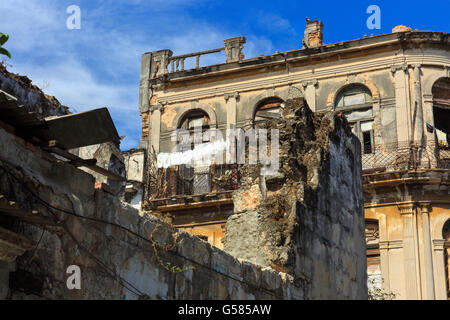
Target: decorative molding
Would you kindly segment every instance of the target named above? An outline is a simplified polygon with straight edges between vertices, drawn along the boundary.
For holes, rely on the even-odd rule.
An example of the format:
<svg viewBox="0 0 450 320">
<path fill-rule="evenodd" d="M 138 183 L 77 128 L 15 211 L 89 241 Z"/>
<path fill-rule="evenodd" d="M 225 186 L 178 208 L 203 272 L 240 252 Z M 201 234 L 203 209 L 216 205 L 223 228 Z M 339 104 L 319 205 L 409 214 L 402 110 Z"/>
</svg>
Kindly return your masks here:
<svg viewBox="0 0 450 320">
<path fill-rule="evenodd" d="M 432 239 L 434 250 L 437 251 L 443 251 L 444 249 L 445 240 L 443 239 L 434 239 L 433 241 Z"/>
<path fill-rule="evenodd" d="M 355 73 L 349 73 L 347 76 L 347 81 L 349 84 L 357 82 L 357 74 Z"/>
<path fill-rule="evenodd" d="M 406 71 L 407 71 L 408 67 L 408 64 L 406 63 L 404 63 L 400 65 L 392 65 L 391 68 L 391 72 L 394 73 L 397 71 L 401 70 Z"/>
<path fill-rule="evenodd" d="M 163 105 L 162 104 L 158 104 L 156 105 L 150 106 L 149 109 L 150 113 L 153 113 L 153 111 L 160 110 L 164 109 L 163 108 Z"/>
<path fill-rule="evenodd" d="M 318 80 L 314 78 L 314 79 L 309 80 L 305 80 L 301 81 L 301 85 L 305 88 L 310 85 L 315 86 L 313 87 L 317 87 L 318 83 Z M 290 83 L 289 85 L 291 85 Z"/>
<path fill-rule="evenodd" d="M 430 102 L 432 103 L 433 101 L 433 95 L 431 94 L 423 94 L 423 98 L 425 103 Z"/>
<path fill-rule="evenodd" d="M 228 101 L 229 98 L 236 98 L 234 99 L 238 100 L 240 95 L 239 96 L 239 92 L 235 92 L 231 93 L 224 93 L 224 97 L 225 101 Z"/>
<path fill-rule="evenodd" d="M 421 213 L 427 213 L 427 214 L 432 211 L 432 209 L 431 202 L 421 202 L 420 205 Z"/>
<path fill-rule="evenodd" d="M 403 248 L 403 240 L 387 240 L 383 241 L 380 241 L 379 244 L 379 249 L 382 250 L 399 249 Z"/>
<path fill-rule="evenodd" d="M 193 97 L 204 98 L 222 95 L 227 92 L 236 91 L 241 92 L 259 90 L 268 86 L 285 86 L 292 84 L 300 83 L 304 80 L 313 80 L 312 75 L 319 81 L 330 78 L 334 78 L 342 76 L 346 76 L 349 72 L 358 73 L 364 73 L 391 68 L 401 67 L 407 66 L 406 62 L 402 65 L 392 65 L 393 58 L 386 58 L 386 59 L 367 62 L 345 66 L 338 66 L 334 68 L 319 70 L 315 69 L 313 74 L 309 72 L 305 72 L 293 73 L 273 79 L 261 79 L 256 81 L 229 85 L 222 87 L 214 87 L 199 90 L 195 92 L 170 94 L 166 96 L 160 97 L 159 100 L 171 103 L 179 102 L 189 100 Z M 438 66 L 445 67 L 446 63 L 450 68 L 450 59 L 437 55 L 431 55 L 419 58 L 413 57 L 407 60 L 411 63 L 416 63 L 421 60 L 423 66 Z M 429 60 L 424 63 L 424 58 Z M 394 64 L 397 59 L 394 58 Z"/>
<path fill-rule="evenodd" d="M 399 210 L 401 215 L 406 214 L 413 214 L 413 213 L 415 206 L 412 202 L 411 204 L 404 204 L 398 205 L 398 210 Z"/>
</svg>

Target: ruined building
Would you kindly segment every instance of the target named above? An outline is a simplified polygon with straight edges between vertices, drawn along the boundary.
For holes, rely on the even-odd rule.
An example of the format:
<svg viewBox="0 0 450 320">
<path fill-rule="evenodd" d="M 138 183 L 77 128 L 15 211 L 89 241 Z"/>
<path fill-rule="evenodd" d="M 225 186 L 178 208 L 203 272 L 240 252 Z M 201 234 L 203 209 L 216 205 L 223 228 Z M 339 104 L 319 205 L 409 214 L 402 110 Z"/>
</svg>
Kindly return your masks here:
<svg viewBox="0 0 450 320">
<path fill-rule="evenodd" d="M 317 215 L 313 229 L 325 227 L 328 234 L 333 234 L 333 216 L 345 220 L 350 211 L 333 205 L 334 197 L 318 198 L 290 194 L 299 188 L 292 186 L 296 180 L 311 184 L 304 172 L 313 172 L 317 163 L 307 161 L 308 148 L 301 148 L 292 154 L 304 167 L 303 175 L 298 175 L 289 161 L 280 166 L 286 170 L 281 176 L 261 181 L 250 173 L 233 164 L 216 164 L 204 166 L 173 165 L 155 180 L 155 164 L 157 154 L 173 152 L 176 142 L 171 138 L 177 129 L 214 128 L 224 131 L 228 128 L 251 128 L 278 118 L 295 137 L 297 131 L 284 122 L 290 119 L 285 113 L 292 99 L 303 99 L 318 117 L 329 111 L 346 118 L 361 144 L 369 285 L 401 299 L 449 299 L 449 251 L 450 205 L 449 182 L 450 156 L 449 144 L 450 102 L 450 42 L 448 33 L 414 30 L 404 26 L 394 27 L 392 33 L 329 44 L 323 44 L 323 23 L 307 20 L 302 49 L 245 59 L 243 52 L 245 37 L 226 39 L 222 48 L 175 56 L 171 50 L 162 50 L 143 54 L 140 81 L 140 113 L 142 117 L 142 136 L 138 152 L 150 155 L 137 164 L 143 173 L 129 189 L 129 198 L 144 209 L 163 215 L 175 225 L 237 256 L 295 274 L 314 267 L 314 263 L 300 257 L 303 240 L 292 238 L 291 228 L 307 228 L 304 208 L 289 205 L 280 210 L 281 203 L 274 203 L 278 193 L 280 201 L 303 198 L 305 202 L 311 201 L 326 212 L 325 216 Z M 356 183 L 344 178 L 347 169 L 332 168 L 329 162 L 321 172 L 330 170 L 328 179 L 320 174 L 316 185 L 328 180 L 334 196 L 347 194 Z M 224 63 L 207 66 L 199 66 L 203 55 L 225 53 Z M 297 241 L 298 248 L 290 251 L 282 245 Z M 287 209 L 295 211 L 298 227 L 287 213 Z M 304 139 L 320 143 L 317 132 Z M 347 246 L 363 246 L 355 237 Z M 334 242 L 329 238 L 324 247 L 331 248 Z M 315 244 L 307 244 L 314 257 Z M 285 220 L 272 217 L 279 211 Z"/>
<path fill-rule="evenodd" d="M 366 251 L 363 207 L 361 147 L 346 118 L 333 112 L 314 113 L 297 88 L 287 89 L 281 98 L 266 97 L 264 108 L 256 112 L 259 122 L 253 123 L 255 109 L 239 107 L 240 94 L 227 95 L 227 113 L 221 103 L 198 100 L 161 108 L 156 92 L 166 86 L 164 69 L 168 61 L 164 55 L 144 55 L 143 69 L 149 72 L 142 80 L 141 96 L 143 116 L 146 120 L 140 149 L 119 153 L 120 138 L 106 108 L 72 114 L 23 78 L 1 70 L 0 87 L 0 299 L 367 299 Z M 270 154 L 279 160 L 276 170 L 268 172 L 266 164 L 249 162 L 196 167 L 180 165 L 159 168 L 156 157 L 171 153 L 170 131 L 182 125 L 190 135 L 191 129 L 226 128 L 228 124 L 222 119 L 229 119 L 229 125 L 245 124 L 256 128 L 269 131 Z M 226 41 L 227 67 L 233 67 L 242 57 L 243 37 Z M 249 122 L 240 118 L 242 114 L 249 117 Z M 251 151 L 252 143 L 243 145 Z M 246 157 L 255 156 L 252 150 Z"/>
</svg>

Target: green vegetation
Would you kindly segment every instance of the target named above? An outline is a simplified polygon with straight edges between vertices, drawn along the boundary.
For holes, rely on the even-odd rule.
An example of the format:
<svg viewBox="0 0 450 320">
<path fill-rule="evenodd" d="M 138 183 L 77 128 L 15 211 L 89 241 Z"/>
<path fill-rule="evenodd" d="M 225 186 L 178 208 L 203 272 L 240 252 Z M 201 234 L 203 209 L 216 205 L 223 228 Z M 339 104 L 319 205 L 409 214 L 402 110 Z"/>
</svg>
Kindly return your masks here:
<svg viewBox="0 0 450 320">
<path fill-rule="evenodd" d="M 2 47 L 8 41 L 9 37 L 9 35 L 0 32 L 0 53 L 1 55 L 5 55 L 9 57 L 11 60 L 11 55 L 9 51 Z"/>
</svg>

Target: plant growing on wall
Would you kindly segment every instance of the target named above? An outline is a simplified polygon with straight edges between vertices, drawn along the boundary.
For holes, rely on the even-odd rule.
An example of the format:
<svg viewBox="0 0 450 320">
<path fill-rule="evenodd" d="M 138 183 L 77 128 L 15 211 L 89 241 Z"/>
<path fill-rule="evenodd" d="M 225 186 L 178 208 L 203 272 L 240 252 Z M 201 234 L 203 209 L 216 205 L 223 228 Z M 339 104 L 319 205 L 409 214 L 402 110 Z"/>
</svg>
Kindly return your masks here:
<svg viewBox="0 0 450 320">
<path fill-rule="evenodd" d="M 369 279 L 368 282 L 368 300 L 392 300 L 396 298 L 396 294 L 392 292 L 386 292 L 378 286 L 376 279 Z M 381 281 L 384 282 L 384 280 Z"/>
<path fill-rule="evenodd" d="M 0 32 L 0 53 L 1 55 L 5 55 L 11 58 L 11 55 L 9 51 L 2 47 L 8 41 L 9 37 L 9 35 Z"/>
<path fill-rule="evenodd" d="M 179 231 L 175 231 L 172 225 L 171 228 L 172 244 L 162 244 L 153 239 L 153 233 L 158 229 L 160 225 L 156 225 L 152 232 L 150 233 L 149 237 L 153 247 L 156 259 L 161 266 L 168 271 L 174 273 L 181 273 L 186 271 L 196 269 L 192 266 L 188 265 L 190 266 L 180 267 L 175 265 L 169 262 L 164 262 L 158 253 L 158 249 L 165 251 L 175 250 L 176 247 L 182 244 L 183 240 L 177 240 L 180 233 Z"/>
</svg>

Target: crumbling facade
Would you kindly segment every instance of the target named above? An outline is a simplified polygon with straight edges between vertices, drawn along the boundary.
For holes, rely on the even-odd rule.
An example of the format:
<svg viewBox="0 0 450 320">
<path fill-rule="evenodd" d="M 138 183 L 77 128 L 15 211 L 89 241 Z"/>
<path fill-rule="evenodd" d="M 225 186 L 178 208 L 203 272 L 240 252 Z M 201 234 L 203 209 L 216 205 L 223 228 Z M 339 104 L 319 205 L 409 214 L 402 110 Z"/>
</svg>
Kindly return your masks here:
<svg viewBox="0 0 450 320">
<path fill-rule="evenodd" d="M 140 149 L 118 154 L 117 147 L 120 139 L 106 108 L 58 117 L 46 117 L 38 113 L 25 113 L 17 98 L 0 90 L 0 298 L 13 299 L 339 299 L 367 299 L 360 145 L 344 117 L 331 113 L 316 115 L 309 108 L 303 98 L 289 99 L 282 105 L 278 102 L 265 109 L 281 108 L 283 116 L 260 122 L 257 126 L 280 130 L 280 172 L 261 175 L 261 164 L 225 165 L 215 187 L 218 192 L 197 193 L 175 197 L 177 214 L 169 204 L 167 212 L 150 206 L 173 199 L 154 198 L 156 192 L 167 194 L 177 189 L 170 185 L 177 171 L 155 167 L 155 153 Z M 179 225 L 180 218 L 187 221 L 197 213 L 206 223 L 192 226 L 193 230 L 217 228 L 226 236 L 214 243 L 200 233 L 196 237 L 181 230 L 189 227 Z M 192 186 L 183 185 L 184 190 L 208 190 L 194 178 Z M 73 285 L 70 275 L 75 269 L 80 273 L 79 285 Z M 145 201 L 143 210 L 136 209 L 140 191 Z M 79 134 L 73 137 L 63 127 L 69 129 L 77 127 Z M 230 50 L 230 59 L 236 59 L 236 51 Z M 224 223 L 216 223 L 220 214 L 224 219 Z M 239 45 L 242 38 L 231 41 Z"/>
<path fill-rule="evenodd" d="M 399 299 L 445 299 L 449 297 L 449 266 L 448 222 L 450 218 L 448 176 L 450 153 L 448 146 L 450 129 L 449 92 L 450 66 L 448 33 L 414 30 L 404 26 L 394 27 L 392 33 L 323 45 L 323 23 L 307 19 L 302 49 L 245 59 L 240 53 L 230 57 L 229 52 L 240 52 L 245 41 L 226 41 L 224 48 L 176 56 L 168 49 L 142 55 L 140 91 L 140 111 L 142 118 L 142 135 L 140 147 L 156 154 L 172 152 L 176 143 L 172 138 L 175 131 L 202 122 L 201 126 L 224 131 L 228 128 L 248 128 L 266 120 L 279 117 L 283 104 L 290 99 L 303 98 L 314 113 L 334 112 L 345 116 L 361 144 L 369 285 Z M 220 247 L 228 242 L 225 232 L 239 205 L 235 189 L 241 185 L 239 169 L 233 166 L 214 165 L 206 168 L 187 169 L 178 167 L 167 172 L 164 194 L 144 190 L 142 208 L 160 212 L 180 227 Z M 228 49 L 226 63 L 200 67 L 199 62 L 202 55 L 225 50 L 226 45 L 234 45 L 235 51 Z M 253 184 L 244 194 L 258 207 L 259 187 Z M 184 69 L 185 59 L 196 59 L 196 67 L 188 70 Z M 232 244 L 226 244 L 225 250 L 239 250 Z M 220 183 L 224 175 L 230 183 Z"/>
<path fill-rule="evenodd" d="M 41 114 L 25 114 L 20 100 L 0 90 L 0 299 L 310 299 L 310 288 L 306 282 L 295 281 L 291 275 L 238 259 L 188 233 L 177 230 L 171 225 L 152 215 L 145 214 L 122 201 L 106 178 L 120 182 L 125 180 L 103 161 L 116 151 L 109 143 L 115 144 L 117 138 L 108 126 L 110 120 L 103 110 L 57 118 L 69 127 L 81 124 L 80 117 L 90 123 L 99 119 L 103 126 L 101 132 L 109 132 L 111 141 L 102 144 L 103 138 L 93 130 L 88 143 L 97 140 L 92 145 L 82 146 L 84 137 L 80 135 L 69 146 L 63 132 L 43 131 L 28 126 L 42 123 L 40 127 L 55 126 L 54 118 L 42 118 Z M 143 160 L 138 151 L 123 154 L 126 169 L 135 166 L 128 176 L 132 177 Z M 70 270 L 80 270 L 79 286 L 71 287 Z M 79 131 L 84 132 L 82 124 Z M 88 159 L 80 158 L 75 153 Z"/>
</svg>

